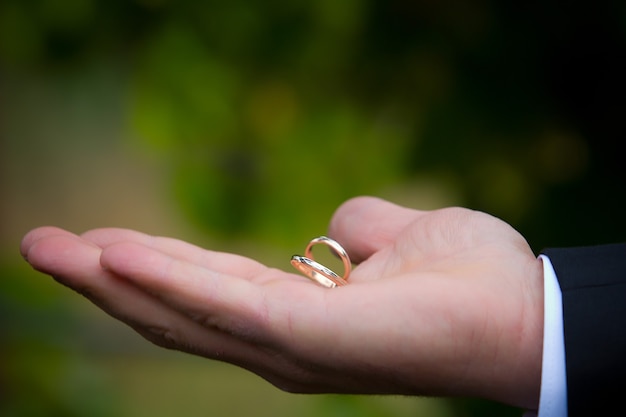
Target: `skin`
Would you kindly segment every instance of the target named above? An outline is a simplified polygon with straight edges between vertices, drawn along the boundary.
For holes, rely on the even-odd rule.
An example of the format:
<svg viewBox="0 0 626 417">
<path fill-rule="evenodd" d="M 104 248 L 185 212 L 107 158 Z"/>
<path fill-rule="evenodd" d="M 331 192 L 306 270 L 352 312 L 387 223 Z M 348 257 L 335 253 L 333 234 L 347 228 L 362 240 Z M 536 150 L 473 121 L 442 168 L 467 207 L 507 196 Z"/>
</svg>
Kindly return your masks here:
<svg viewBox="0 0 626 417">
<path fill-rule="evenodd" d="M 80 293 L 157 345 L 234 364 L 256 373 L 284 391 L 307 393 L 344 393 L 479 397 L 529 409 L 538 409 L 543 331 L 543 269 L 524 238 L 509 225 L 487 214 L 458 207 L 422 212 L 370 197 L 360 197 L 345 202 L 334 214 L 327 234 L 343 245 L 356 265 L 347 286 L 331 289 L 322 288 L 298 274 L 269 268 L 249 258 L 206 250 L 176 239 L 156 237 L 125 229 L 94 229 L 79 236 L 55 227 L 41 227 L 26 234 L 21 245 L 21 254 L 35 268 Z"/>
</svg>

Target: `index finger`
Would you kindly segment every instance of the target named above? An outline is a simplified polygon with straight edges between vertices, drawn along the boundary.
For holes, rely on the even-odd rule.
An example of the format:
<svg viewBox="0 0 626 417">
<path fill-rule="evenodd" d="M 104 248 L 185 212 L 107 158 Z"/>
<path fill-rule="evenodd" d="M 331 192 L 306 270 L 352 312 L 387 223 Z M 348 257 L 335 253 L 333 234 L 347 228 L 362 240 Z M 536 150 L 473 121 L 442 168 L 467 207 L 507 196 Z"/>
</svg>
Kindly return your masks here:
<svg viewBox="0 0 626 417">
<path fill-rule="evenodd" d="M 215 328 L 244 340 L 258 342 L 266 342 L 268 335 L 282 332 L 289 327 L 282 324 L 285 317 L 285 304 L 291 304 L 296 297 L 302 303 L 319 303 L 319 298 L 323 290 L 312 285 L 303 277 L 267 267 L 253 279 L 246 279 L 238 275 L 236 265 L 232 265 L 230 270 L 219 271 L 213 268 L 200 266 L 166 254 L 141 244 L 128 242 L 110 245 L 102 251 L 100 262 L 106 269 L 127 280 L 175 310 L 208 328 Z M 319 308 L 311 308 L 310 311 L 319 311 Z"/>
</svg>

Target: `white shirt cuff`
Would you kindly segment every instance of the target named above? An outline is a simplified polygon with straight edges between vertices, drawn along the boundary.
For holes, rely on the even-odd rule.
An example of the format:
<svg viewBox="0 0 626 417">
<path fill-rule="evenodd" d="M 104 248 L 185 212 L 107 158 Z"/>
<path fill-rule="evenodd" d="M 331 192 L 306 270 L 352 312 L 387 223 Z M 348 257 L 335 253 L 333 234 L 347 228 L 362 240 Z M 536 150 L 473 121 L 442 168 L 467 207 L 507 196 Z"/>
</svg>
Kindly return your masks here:
<svg viewBox="0 0 626 417">
<path fill-rule="evenodd" d="M 553 267 L 548 257 L 539 255 L 543 263 L 544 275 L 544 333 L 540 400 L 538 413 L 538 417 L 567 417 L 567 390 L 566 373 L 565 350 L 563 328 L 562 293 Z"/>
</svg>

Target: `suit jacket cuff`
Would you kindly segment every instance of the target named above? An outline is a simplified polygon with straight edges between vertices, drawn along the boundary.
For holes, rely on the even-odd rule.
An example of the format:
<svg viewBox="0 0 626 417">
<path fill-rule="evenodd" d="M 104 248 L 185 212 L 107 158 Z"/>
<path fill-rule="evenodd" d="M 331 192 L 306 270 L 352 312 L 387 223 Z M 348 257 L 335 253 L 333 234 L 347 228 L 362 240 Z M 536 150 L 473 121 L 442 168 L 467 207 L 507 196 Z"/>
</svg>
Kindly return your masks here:
<svg viewBox="0 0 626 417">
<path fill-rule="evenodd" d="M 623 395 L 626 384 L 626 244 L 615 244 L 588 247 L 549 249 L 542 251 L 552 262 L 562 292 L 563 320 L 568 398 L 567 397 L 569 417 L 607 414 L 609 411 L 623 408 Z"/>
</svg>

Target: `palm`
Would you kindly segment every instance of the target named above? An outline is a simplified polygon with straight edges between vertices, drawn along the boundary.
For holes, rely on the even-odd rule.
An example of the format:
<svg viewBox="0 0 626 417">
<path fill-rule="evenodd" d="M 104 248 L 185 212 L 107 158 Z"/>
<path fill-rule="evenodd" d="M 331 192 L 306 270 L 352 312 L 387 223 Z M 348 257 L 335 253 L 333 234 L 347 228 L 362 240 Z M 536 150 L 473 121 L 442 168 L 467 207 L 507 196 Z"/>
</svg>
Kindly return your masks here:
<svg viewBox="0 0 626 417">
<path fill-rule="evenodd" d="M 369 200 L 359 200 L 343 207 L 331 224 L 331 231 L 359 264 L 350 277 L 351 286 L 330 290 L 319 287 L 299 275 L 265 267 L 256 261 L 236 255 L 208 251 L 174 239 L 156 238 L 132 231 L 116 229 L 96 229 L 79 237 L 55 228 L 36 229 L 23 240 L 22 251 L 34 267 L 57 277 L 60 281 L 82 293 L 113 316 L 123 320 L 147 338 L 160 345 L 237 364 L 263 376 L 276 385 L 289 391 L 476 395 L 521 405 L 536 401 L 537 372 L 537 334 L 542 330 L 535 306 L 541 303 L 540 280 L 530 280 L 537 277 L 537 262 L 522 237 L 505 224 L 489 216 L 459 209 L 423 213 Z M 516 399 L 507 381 L 528 386 Z M 369 210 L 361 210 L 360 205 L 370 204 Z"/>
</svg>

